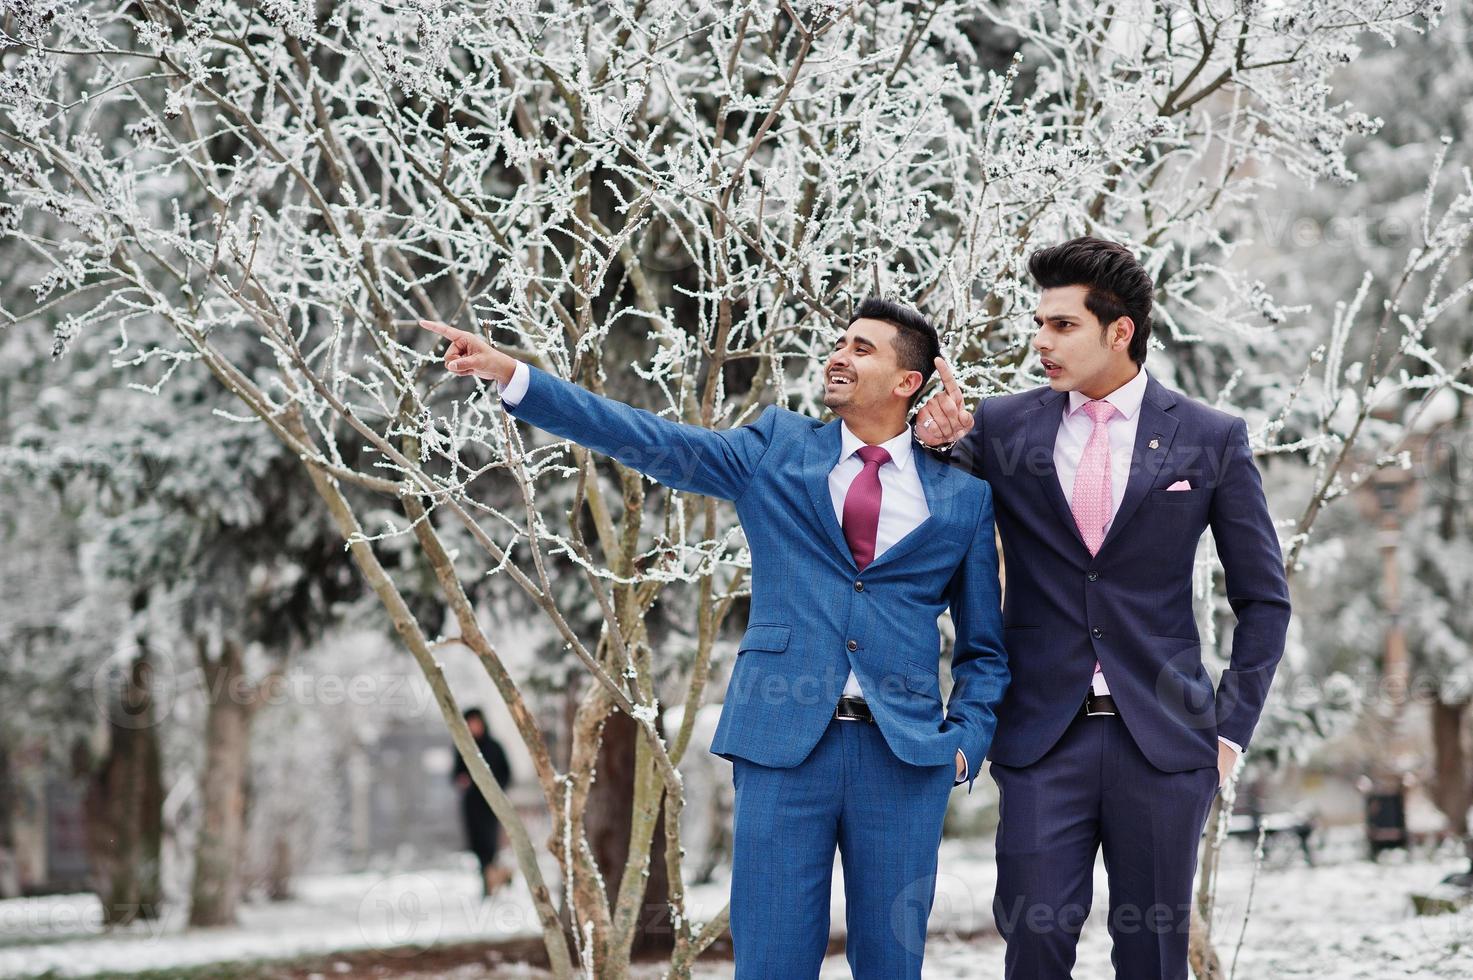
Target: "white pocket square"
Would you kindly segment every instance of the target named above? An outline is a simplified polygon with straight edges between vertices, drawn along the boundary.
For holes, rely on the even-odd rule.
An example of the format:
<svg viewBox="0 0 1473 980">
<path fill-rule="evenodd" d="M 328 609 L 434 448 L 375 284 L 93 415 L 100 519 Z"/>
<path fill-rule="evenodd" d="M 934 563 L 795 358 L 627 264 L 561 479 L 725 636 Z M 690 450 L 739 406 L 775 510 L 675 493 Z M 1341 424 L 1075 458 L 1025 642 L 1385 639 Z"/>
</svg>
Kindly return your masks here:
<svg viewBox="0 0 1473 980">
<path fill-rule="evenodd" d="M 1189 481 L 1184 480 L 1180 480 L 1167 487 L 1166 490 L 1171 491 L 1183 491 L 1192 489 Z"/>
</svg>

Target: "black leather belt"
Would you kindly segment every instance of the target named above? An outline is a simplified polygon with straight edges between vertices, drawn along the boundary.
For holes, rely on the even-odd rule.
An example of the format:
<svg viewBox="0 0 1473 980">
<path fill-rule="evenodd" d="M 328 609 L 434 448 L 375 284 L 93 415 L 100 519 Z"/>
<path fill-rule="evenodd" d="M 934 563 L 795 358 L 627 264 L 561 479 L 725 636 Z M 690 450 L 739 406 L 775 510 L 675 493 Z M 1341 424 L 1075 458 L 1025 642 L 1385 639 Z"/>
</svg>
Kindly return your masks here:
<svg viewBox="0 0 1473 980">
<path fill-rule="evenodd" d="M 874 722 L 873 716 L 863 698 L 851 696 L 841 696 L 834 713 L 834 717 L 836 720 Z"/>
<path fill-rule="evenodd" d="M 1119 714 L 1113 699 L 1109 694 L 1102 695 L 1096 694 L 1092 690 L 1087 692 L 1084 701 L 1080 706 L 1080 717 L 1115 716 Z"/>
</svg>

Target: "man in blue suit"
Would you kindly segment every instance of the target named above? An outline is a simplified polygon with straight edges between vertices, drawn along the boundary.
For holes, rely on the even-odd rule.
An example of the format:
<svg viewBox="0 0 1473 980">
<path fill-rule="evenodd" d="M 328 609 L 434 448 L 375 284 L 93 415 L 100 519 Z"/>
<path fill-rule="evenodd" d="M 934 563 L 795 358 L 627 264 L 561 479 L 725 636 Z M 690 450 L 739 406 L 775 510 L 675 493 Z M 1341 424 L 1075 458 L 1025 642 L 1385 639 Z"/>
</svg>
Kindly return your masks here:
<svg viewBox="0 0 1473 980">
<path fill-rule="evenodd" d="M 446 369 L 498 382 L 504 407 L 515 417 L 614 458 L 673 489 L 733 500 L 749 545 L 752 565 L 750 619 L 739 646 L 712 751 L 733 761 L 735 789 L 731 921 L 738 980 L 796 980 L 817 976 L 827 947 L 832 868 L 836 847 L 843 861 L 848 927 L 847 954 L 855 978 L 919 978 L 943 819 L 951 786 L 973 779 L 997 726 L 994 711 L 1008 682 L 990 491 L 986 485 L 914 448 L 907 418 L 940 353 L 935 330 L 918 313 L 873 298 L 862 303 L 826 361 L 824 403 L 839 417 L 828 424 L 773 406 L 748 425 L 721 431 L 680 424 L 594 394 L 499 352 L 479 336 L 424 320 L 422 325 L 450 338 Z M 955 628 L 951 695 L 944 706 L 938 676 L 940 614 L 949 608 Z"/>
<path fill-rule="evenodd" d="M 1007 943 L 1006 974 L 1018 980 L 1068 980 L 1080 929 L 1091 904 L 1093 861 L 1101 848 L 1108 871 L 1113 964 L 1121 980 L 1185 980 L 1193 881 L 1199 840 L 1212 799 L 1252 737 L 1285 642 L 1290 607 L 1282 556 L 1242 420 L 1170 391 L 1145 372 L 1153 284 L 1130 251 L 1115 243 L 1083 237 L 1032 254 L 1029 271 L 1041 289 L 1033 344 L 1049 380 L 1049 386 L 986 400 L 969 416 L 943 363 L 947 394 L 930 401 L 917 418 L 916 436 L 992 486 L 1006 563 L 1005 634 L 1012 676 L 991 750 L 991 771 L 1001 795 L 994 916 Z M 1236 622 L 1229 666 L 1215 686 L 1202 663 L 1192 600 L 1193 565 L 1199 538 L 1211 527 Z"/>
</svg>

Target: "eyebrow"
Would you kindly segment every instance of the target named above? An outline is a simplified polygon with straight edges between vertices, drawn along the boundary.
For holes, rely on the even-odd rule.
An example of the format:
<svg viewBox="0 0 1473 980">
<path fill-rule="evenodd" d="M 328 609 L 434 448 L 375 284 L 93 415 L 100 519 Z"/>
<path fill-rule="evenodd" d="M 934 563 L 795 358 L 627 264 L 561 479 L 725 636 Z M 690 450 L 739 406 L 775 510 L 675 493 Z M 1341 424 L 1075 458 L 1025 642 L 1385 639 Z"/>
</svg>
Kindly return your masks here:
<svg viewBox="0 0 1473 980">
<path fill-rule="evenodd" d="M 853 339 L 856 344 L 862 344 L 877 349 L 877 345 L 869 339 L 859 335 L 855 335 Z M 844 341 L 844 336 L 840 336 L 833 342 L 836 347 Z"/>
<path fill-rule="evenodd" d="M 1045 319 L 1058 322 L 1071 323 L 1076 322 L 1076 319 L 1069 315 L 1057 315 L 1044 318 L 1035 315 L 1032 320 L 1037 324 L 1045 323 Z"/>
</svg>

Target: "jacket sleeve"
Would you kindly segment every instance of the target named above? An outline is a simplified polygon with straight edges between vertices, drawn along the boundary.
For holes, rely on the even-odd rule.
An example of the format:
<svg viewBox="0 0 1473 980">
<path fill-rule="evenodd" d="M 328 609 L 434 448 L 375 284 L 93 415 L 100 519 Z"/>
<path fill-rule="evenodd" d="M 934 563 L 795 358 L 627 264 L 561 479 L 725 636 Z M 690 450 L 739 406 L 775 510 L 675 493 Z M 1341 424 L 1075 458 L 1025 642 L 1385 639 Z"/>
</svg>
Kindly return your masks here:
<svg viewBox="0 0 1473 980">
<path fill-rule="evenodd" d="M 612 399 L 606 398 L 531 366 L 526 391 L 517 404 L 502 403 L 512 416 L 613 458 L 671 488 L 736 501 L 746 489 L 771 440 L 780 410 L 770 405 L 753 424 L 721 431 L 671 421 Z"/>
<path fill-rule="evenodd" d="M 1253 460 L 1244 420 L 1239 419 L 1231 426 L 1223 450 L 1221 475 L 1210 502 L 1209 521 L 1225 575 L 1227 597 L 1236 617 L 1229 666 L 1221 675 L 1215 697 L 1215 710 L 1219 736 L 1246 748 L 1259 719 L 1278 663 L 1283 653 L 1291 608 L 1281 549 L 1265 500 L 1260 474 Z"/>
<path fill-rule="evenodd" d="M 950 582 L 947 595 L 956 635 L 951 667 L 953 686 L 947 708 L 947 722 L 960 730 L 959 747 L 966 759 L 969 790 L 990 747 L 996 725 L 996 710 L 1009 683 L 1010 673 L 1002 637 L 1001 597 L 991 487 L 983 481 L 977 524 L 967 553 Z"/>
</svg>

